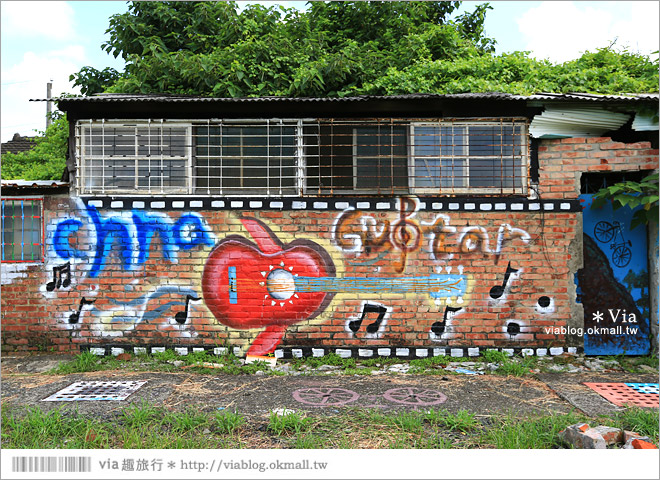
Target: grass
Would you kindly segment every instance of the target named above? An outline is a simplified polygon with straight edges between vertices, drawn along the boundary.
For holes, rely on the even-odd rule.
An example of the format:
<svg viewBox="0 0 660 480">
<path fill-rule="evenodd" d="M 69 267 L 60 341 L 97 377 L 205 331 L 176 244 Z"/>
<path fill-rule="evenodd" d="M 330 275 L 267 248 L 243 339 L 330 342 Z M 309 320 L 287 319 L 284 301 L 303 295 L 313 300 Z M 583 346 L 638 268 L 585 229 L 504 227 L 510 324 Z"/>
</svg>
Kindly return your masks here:
<svg viewBox="0 0 660 480">
<path fill-rule="evenodd" d="M 245 418 L 238 414 L 227 411 L 220 412 L 216 412 L 211 421 L 217 432 L 227 434 L 233 434 L 245 424 Z"/>
<path fill-rule="evenodd" d="M 86 372 L 101 370 L 103 368 L 99 357 L 89 352 L 83 352 L 80 354 L 75 356 L 73 360 L 69 362 L 61 362 L 53 369 L 52 373 L 57 374 L 66 374 Z"/>
<path fill-rule="evenodd" d="M 282 372 L 272 371 L 267 363 L 261 361 L 248 364 L 242 364 L 241 360 L 231 353 L 219 356 L 205 352 L 192 352 L 185 355 L 180 355 L 174 350 L 168 349 L 162 352 L 156 352 L 152 354 L 132 355 L 129 360 L 121 360 L 113 356 L 98 356 L 88 352 L 84 352 L 75 356 L 73 360 L 66 362 L 62 362 L 48 373 L 57 375 L 105 370 L 144 371 L 155 371 L 166 372 L 177 371 L 181 368 L 185 368 L 195 372 L 212 374 L 223 373 L 232 375 L 253 374 L 259 371 L 279 376 Z M 174 362 L 181 362 L 179 365 Z"/>
<path fill-rule="evenodd" d="M 623 369 L 625 371 L 629 373 L 644 373 L 645 371 L 641 366 L 647 366 L 658 370 L 659 364 L 659 358 L 657 354 L 641 356 L 626 356 L 620 353 L 620 355 L 600 357 L 603 360 L 616 361 Z"/>
<path fill-rule="evenodd" d="M 484 362 L 491 363 L 504 363 L 509 361 L 509 357 L 503 352 L 495 350 L 486 350 L 482 356 Z"/>
<path fill-rule="evenodd" d="M 324 438 L 318 435 L 312 434 L 308 434 L 297 437 L 294 439 L 293 448 L 300 449 L 324 449 L 326 442 Z"/>
<path fill-rule="evenodd" d="M 136 448 L 143 449 L 188 448 L 205 449 L 228 448 L 298 448 L 302 449 L 379 448 L 443 449 L 456 448 L 542 449 L 564 448 L 557 433 L 569 425 L 584 421 L 593 426 L 601 424 L 633 430 L 658 442 L 657 410 L 631 408 L 612 416 L 591 418 L 576 413 L 520 417 L 511 413 L 486 417 L 481 421 L 470 411 L 450 412 L 446 410 L 384 412 L 379 410 L 347 409 L 338 414 L 312 417 L 296 412 L 279 415 L 271 412 L 267 419 L 246 417 L 230 411 L 204 412 L 194 408 L 173 412 L 145 402 L 127 407 L 112 417 L 102 421 L 85 417 L 77 412 L 60 409 L 44 411 L 37 407 L 23 408 L 2 406 L 2 448 L 79 448 L 83 449 Z"/>
<path fill-rule="evenodd" d="M 636 432 L 644 436 L 648 436 L 656 445 L 660 442 L 659 433 L 658 411 L 654 409 L 630 407 L 623 411 L 616 413 L 613 418 L 609 419 L 605 416 L 605 421 L 612 426 Z"/>
<path fill-rule="evenodd" d="M 484 431 L 481 437 L 481 443 L 499 449 L 545 449 L 560 448 L 562 444 L 557 434 L 569 425 L 585 421 L 584 417 L 572 413 L 570 414 L 520 418 L 509 414 L 495 420 L 494 425 Z"/>
<path fill-rule="evenodd" d="M 164 409 L 154 406 L 145 401 L 138 405 L 132 405 L 126 408 L 122 412 L 122 419 L 125 424 L 131 427 L 139 427 L 152 424 L 161 420 L 165 412 Z"/>
<path fill-rule="evenodd" d="M 455 415 L 445 410 L 437 410 L 432 409 L 426 414 L 426 419 L 429 423 L 444 427 L 450 431 L 459 431 L 465 433 L 472 431 L 478 428 L 480 424 L 476 418 L 475 415 L 465 410 L 460 410 Z"/>
<path fill-rule="evenodd" d="M 210 425 L 210 419 L 208 415 L 191 408 L 189 408 L 182 412 L 168 412 L 163 419 L 163 425 L 169 425 L 172 431 L 176 433 L 185 433 L 194 431 Z"/>
<path fill-rule="evenodd" d="M 114 421 L 100 421 L 59 409 L 46 412 L 37 407 L 28 408 L 21 411 L 11 411 L 3 406 L 2 415 L 2 448 L 29 448 L 33 449 L 46 448 L 71 449 L 146 448 L 238 448 L 240 444 L 230 435 L 243 420 L 240 416 L 232 417 L 225 429 L 216 427 L 217 434 L 209 436 L 202 433 L 201 425 L 212 425 L 213 418 L 197 411 L 192 411 L 172 414 L 164 419 L 161 414 L 163 410 L 153 405 L 144 404 L 125 408 Z"/>
<path fill-rule="evenodd" d="M 308 430 L 312 421 L 310 418 L 295 412 L 279 415 L 273 412 L 271 412 L 269 416 L 269 421 L 267 429 L 277 435 L 281 435 L 289 433 L 299 434 Z"/>
</svg>

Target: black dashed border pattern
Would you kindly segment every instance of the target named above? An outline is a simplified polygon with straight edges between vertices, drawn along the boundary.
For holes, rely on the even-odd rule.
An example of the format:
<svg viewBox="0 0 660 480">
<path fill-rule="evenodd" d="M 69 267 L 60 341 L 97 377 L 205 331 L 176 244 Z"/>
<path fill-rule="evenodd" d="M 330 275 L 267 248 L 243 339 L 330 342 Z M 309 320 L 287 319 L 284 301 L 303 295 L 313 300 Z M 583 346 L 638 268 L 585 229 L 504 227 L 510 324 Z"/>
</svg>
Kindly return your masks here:
<svg viewBox="0 0 660 480">
<path fill-rule="evenodd" d="M 478 357 L 488 350 L 494 350 L 501 351 L 511 356 L 556 356 L 565 353 L 578 354 L 583 353 L 583 347 L 522 347 L 500 348 L 478 347 L 453 347 L 449 346 L 437 347 L 391 346 L 353 347 L 333 347 L 287 346 L 275 349 L 275 357 L 287 359 L 306 357 L 319 357 L 330 353 L 334 353 L 345 358 L 365 359 L 379 356 L 406 359 L 417 359 L 443 355 L 457 357 Z M 183 355 L 197 351 L 204 351 L 212 355 L 221 355 L 225 353 L 234 353 L 237 357 L 246 355 L 239 347 L 205 347 L 174 345 L 131 345 L 117 344 L 97 345 L 89 344 L 80 347 L 81 351 L 87 351 L 102 356 L 117 355 L 121 353 L 154 353 L 163 349 L 172 349 Z"/>
<path fill-rule="evenodd" d="M 374 198 L 340 197 L 263 198 L 163 197 L 83 197 L 83 203 L 102 209 L 118 210 L 135 209 L 148 209 L 168 211 L 184 210 L 188 211 L 203 210 L 251 210 L 284 211 L 310 210 L 317 211 L 342 211 L 348 208 L 353 208 L 358 210 L 397 211 L 398 199 L 393 197 Z M 493 212 L 526 212 L 530 213 L 581 212 L 583 208 L 578 199 L 552 200 L 532 200 L 520 197 L 478 197 L 470 198 L 426 197 L 416 197 L 420 203 L 420 210 L 450 212 L 454 211 L 486 213 Z"/>
</svg>

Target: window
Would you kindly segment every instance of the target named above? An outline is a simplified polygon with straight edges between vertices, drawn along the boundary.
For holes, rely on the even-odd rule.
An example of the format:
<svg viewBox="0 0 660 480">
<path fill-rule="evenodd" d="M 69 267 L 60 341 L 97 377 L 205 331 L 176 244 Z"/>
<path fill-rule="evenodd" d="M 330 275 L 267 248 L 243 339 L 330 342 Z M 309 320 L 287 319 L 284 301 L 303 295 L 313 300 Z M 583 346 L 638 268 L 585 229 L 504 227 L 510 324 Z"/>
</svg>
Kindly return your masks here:
<svg viewBox="0 0 660 480">
<path fill-rule="evenodd" d="M 139 191 L 150 193 L 188 193 L 190 154 L 189 126 L 150 122 L 138 125 L 122 124 L 103 122 L 81 126 L 80 139 L 80 147 L 82 151 L 80 169 L 83 182 L 83 193 L 123 193 Z"/>
<path fill-rule="evenodd" d="M 1 202 L 2 226 L 2 244 L 1 257 L 3 262 L 27 262 L 42 261 L 44 252 L 43 237 L 42 204 L 42 198 L 24 198 L 16 199 L 2 198 Z"/>
<path fill-rule="evenodd" d="M 306 193 L 322 195 L 347 193 L 348 194 L 381 194 L 404 193 L 408 192 L 408 126 L 402 121 L 379 122 L 369 121 L 329 121 L 321 121 L 315 125 L 307 125 L 304 134 L 304 153 L 306 169 L 305 181 Z"/>
<path fill-rule="evenodd" d="M 412 155 L 411 168 L 412 185 L 415 192 L 470 193 L 524 193 L 526 185 L 526 133 L 525 124 L 521 122 L 510 122 L 488 123 L 487 122 L 465 122 L 414 123 L 411 127 Z"/>
<path fill-rule="evenodd" d="M 195 154 L 195 194 L 236 195 L 241 194 L 268 195 L 296 195 L 298 190 L 297 159 L 296 155 L 297 141 L 297 124 L 286 123 L 275 121 L 267 121 L 260 123 L 227 123 L 217 126 L 202 126 L 194 127 Z"/>
<path fill-rule="evenodd" d="M 226 196 L 377 195 L 422 194 L 438 195 L 485 194 L 525 194 L 527 187 L 527 119 L 468 120 L 464 119 L 421 120 L 399 119 L 284 119 L 179 121 L 145 120 L 130 124 L 117 121 L 92 121 L 78 125 L 79 187 L 82 193 L 104 193 L 185 194 Z"/>
</svg>

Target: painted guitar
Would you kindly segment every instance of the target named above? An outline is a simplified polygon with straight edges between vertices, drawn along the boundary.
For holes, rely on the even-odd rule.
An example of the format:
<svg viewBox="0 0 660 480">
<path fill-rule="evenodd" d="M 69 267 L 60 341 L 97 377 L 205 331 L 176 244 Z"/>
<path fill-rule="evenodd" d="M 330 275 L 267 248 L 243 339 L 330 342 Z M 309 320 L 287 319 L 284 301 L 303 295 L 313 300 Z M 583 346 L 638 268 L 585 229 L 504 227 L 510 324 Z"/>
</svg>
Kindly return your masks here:
<svg viewBox="0 0 660 480">
<path fill-rule="evenodd" d="M 229 236 L 219 243 L 209 255 L 202 278 L 202 289 L 206 305 L 221 323 L 236 329 L 267 328 L 256 337 L 247 354 L 262 355 L 272 352 L 283 337 L 288 325 L 314 318 L 326 309 L 335 293 L 345 291 L 380 292 L 384 291 L 397 293 L 424 292 L 435 298 L 464 295 L 466 288 L 466 278 L 461 275 L 433 275 L 426 277 L 365 278 L 336 277 L 334 264 L 328 253 L 316 243 L 306 240 L 299 240 L 283 245 L 271 230 L 263 223 L 253 218 L 241 218 L 242 223 L 255 240 L 256 244 L 241 236 Z"/>
</svg>

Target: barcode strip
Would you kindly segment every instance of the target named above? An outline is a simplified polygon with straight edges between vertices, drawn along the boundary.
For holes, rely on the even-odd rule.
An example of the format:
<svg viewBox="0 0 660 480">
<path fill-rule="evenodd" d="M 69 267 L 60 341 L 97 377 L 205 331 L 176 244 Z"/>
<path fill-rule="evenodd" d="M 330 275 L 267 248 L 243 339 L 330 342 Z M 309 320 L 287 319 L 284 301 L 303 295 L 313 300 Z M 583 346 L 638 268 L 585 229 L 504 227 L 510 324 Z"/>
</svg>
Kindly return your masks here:
<svg viewBox="0 0 660 480">
<path fill-rule="evenodd" d="M 76 457 L 34 456 L 12 457 L 12 472 L 91 472 L 91 457 L 78 456 Z"/>
</svg>

